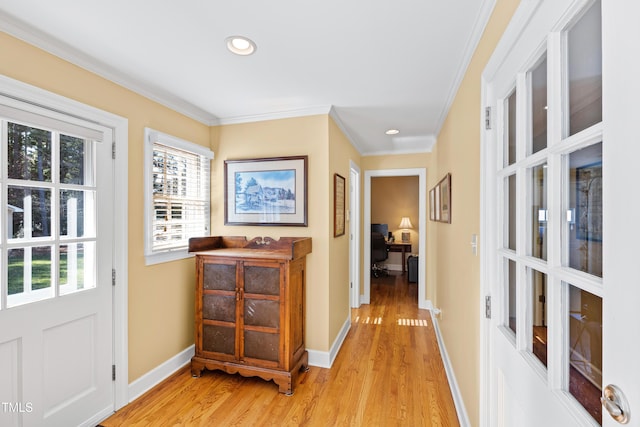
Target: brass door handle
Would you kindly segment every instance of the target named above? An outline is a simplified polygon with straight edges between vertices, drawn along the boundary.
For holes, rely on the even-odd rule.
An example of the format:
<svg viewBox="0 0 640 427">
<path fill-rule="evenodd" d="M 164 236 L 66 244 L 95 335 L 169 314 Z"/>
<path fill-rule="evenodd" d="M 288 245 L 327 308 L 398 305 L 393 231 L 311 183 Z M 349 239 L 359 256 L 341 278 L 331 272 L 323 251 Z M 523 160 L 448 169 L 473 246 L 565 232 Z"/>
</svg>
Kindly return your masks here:
<svg viewBox="0 0 640 427">
<path fill-rule="evenodd" d="M 603 390 L 603 395 L 600 399 L 603 406 L 615 420 L 622 424 L 628 423 L 629 419 L 629 405 L 622 391 L 616 385 L 607 385 Z"/>
</svg>

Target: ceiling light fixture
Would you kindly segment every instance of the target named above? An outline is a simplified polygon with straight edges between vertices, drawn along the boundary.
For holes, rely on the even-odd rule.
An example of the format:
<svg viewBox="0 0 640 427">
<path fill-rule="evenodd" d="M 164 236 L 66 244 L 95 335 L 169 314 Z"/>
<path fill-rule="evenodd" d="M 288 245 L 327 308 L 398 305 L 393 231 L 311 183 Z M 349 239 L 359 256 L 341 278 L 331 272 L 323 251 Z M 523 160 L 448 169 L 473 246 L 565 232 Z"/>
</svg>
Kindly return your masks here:
<svg viewBox="0 0 640 427">
<path fill-rule="evenodd" d="M 226 41 L 227 47 L 232 53 L 243 56 L 247 56 L 253 54 L 257 48 L 255 43 L 251 40 L 243 36 L 230 36 L 225 39 Z"/>
<path fill-rule="evenodd" d="M 385 132 L 388 135 L 395 135 L 399 133 L 399 130 L 395 129 L 390 129 Z"/>
</svg>

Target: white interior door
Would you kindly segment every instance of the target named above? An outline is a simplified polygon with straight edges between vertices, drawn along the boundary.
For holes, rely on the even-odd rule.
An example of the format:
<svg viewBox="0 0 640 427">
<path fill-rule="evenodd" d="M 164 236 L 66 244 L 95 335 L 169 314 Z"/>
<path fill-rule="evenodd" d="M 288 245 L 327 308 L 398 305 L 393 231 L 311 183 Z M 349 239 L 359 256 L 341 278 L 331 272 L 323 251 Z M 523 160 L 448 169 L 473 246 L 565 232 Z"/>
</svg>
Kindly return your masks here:
<svg viewBox="0 0 640 427">
<path fill-rule="evenodd" d="M 1 276 L 0 325 L 0 426 L 73 426 L 87 424 L 99 414 L 108 414 L 114 409 L 114 387 L 112 379 L 113 349 L 113 292 L 111 282 L 112 261 L 113 209 L 111 146 L 111 130 L 86 124 L 79 120 L 2 97 L 0 108 L 2 137 L 0 192 L 0 220 L 4 224 L 0 231 Z"/>
<path fill-rule="evenodd" d="M 630 78 L 640 67 L 629 40 L 638 40 L 639 33 L 629 16 L 638 16 L 639 6 L 606 1 L 559 0 L 523 2 L 485 71 L 484 103 L 491 108 L 491 129 L 484 134 L 483 165 L 483 187 L 486 203 L 483 212 L 483 288 L 492 300 L 492 319 L 485 321 L 484 342 L 485 354 L 483 424 L 494 426 L 541 426 L 619 425 L 626 414 L 629 425 L 640 425 L 640 370 L 636 361 L 640 345 L 640 338 L 631 325 L 638 325 L 635 308 L 640 296 L 633 250 L 640 234 L 634 222 L 640 203 L 629 199 L 637 182 L 632 175 L 640 150 L 636 141 L 639 108 L 629 101 L 640 98 L 640 87 Z M 599 401 L 610 383 L 618 387 L 630 405 L 615 420 Z M 623 403 L 608 404 L 612 413 Z"/>
</svg>

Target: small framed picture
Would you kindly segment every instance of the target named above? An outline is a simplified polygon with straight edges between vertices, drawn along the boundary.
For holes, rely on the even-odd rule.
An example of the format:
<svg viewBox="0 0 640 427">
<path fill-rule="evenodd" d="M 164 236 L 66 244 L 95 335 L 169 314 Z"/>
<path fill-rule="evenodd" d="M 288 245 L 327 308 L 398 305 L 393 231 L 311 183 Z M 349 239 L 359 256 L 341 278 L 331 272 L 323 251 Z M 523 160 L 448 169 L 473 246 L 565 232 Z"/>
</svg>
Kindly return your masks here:
<svg viewBox="0 0 640 427">
<path fill-rule="evenodd" d="M 334 238 L 345 234 L 345 185 L 345 178 L 336 173 L 334 176 Z"/>
</svg>

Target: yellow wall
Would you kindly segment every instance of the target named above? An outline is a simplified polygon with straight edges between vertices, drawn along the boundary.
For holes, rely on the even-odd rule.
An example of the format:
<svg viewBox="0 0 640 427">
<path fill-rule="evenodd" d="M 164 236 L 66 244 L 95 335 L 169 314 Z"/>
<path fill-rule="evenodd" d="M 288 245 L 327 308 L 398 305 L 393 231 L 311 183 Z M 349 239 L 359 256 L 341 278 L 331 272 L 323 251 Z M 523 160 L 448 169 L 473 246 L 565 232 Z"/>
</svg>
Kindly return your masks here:
<svg viewBox="0 0 640 427">
<path fill-rule="evenodd" d="M 398 228 L 401 218 L 405 216 L 409 217 L 412 223 L 413 229 L 409 230 L 411 243 L 417 244 L 420 231 L 418 228 L 419 208 L 418 204 L 419 190 L 419 180 L 417 176 L 400 176 L 398 177 L 376 177 L 372 178 L 371 187 L 371 223 L 386 223 L 390 232 L 392 232 L 396 241 L 401 241 L 403 230 Z M 417 247 L 412 251 L 417 253 Z"/>
<path fill-rule="evenodd" d="M 344 323 L 349 317 L 350 304 L 349 263 L 349 234 L 351 226 L 350 222 L 345 222 L 345 235 L 333 238 L 334 223 L 333 214 L 333 174 L 337 173 L 346 179 L 346 193 L 345 208 L 349 209 L 350 160 L 359 166 L 360 160 L 360 155 L 331 118 L 329 116 L 329 172 L 327 178 L 330 182 L 331 194 L 330 202 L 327 207 L 327 214 L 330 219 L 329 240 L 329 275 L 328 279 L 329 293 L 329 346 L 333 344 Z"/>
<path fill-rule="evenodd" d="M 452 224 L 436 224 L 437 254 L 437 297 L 436 306 L 442 310 L 442 316 L 439 322 L 445 343 L 472 425 L 479 425 L 479 385 L 480 277 L 479 257 L 472 254 L 470 248 L 471 235 L 479 233 L 480 207 L 479 189 L 480 173 L 481 74 L 496 45 L 518 5 L 519 0 L 498 0 L 490 20 L 470 64 L 438 138 L 437 147 L 437 159 L 438 171 L 442 176 L 449 171 L 452 175 Z"/>
<path fill-rule="evenodd" d="M 128 119 L 129 139 L 129 188 L 128 200 L 129 242 L 128 247 L 129 281 L 129 382 L 134 380 L 193 344 L 193 292 L 194 274 L 193 259 L 145 267 L 143 252 L 143 143 L 144 127 L 150 127 L 208 147 L 210 138 L 210 128 L 122 87 L 0 32 L 1 74 L 121 116 Z"/>
<path fill-rule="evenodd" d="M 359 155 L 327 114 L 305 117 L 220 126 L 217 130 L 216 158 L 212 167 L 212 235 L 237 235 L 251 238 L 259 236 L 281 237 L 286 236 L 305 236 L 312 237 L 313 252 L 307 256 L 307 311 L 306 340 L 307 348 L 327 352 L 349 314 L 349 290 L 348 240 L 346 236 L 333 238 L 333 173 L 338 173 L 345 178 L 349 178 L 349 158 L 358 163 Z M 280 227 L 224 226 L 224 160 L 233 159 L 288 156 L 308 155 L 308 227 Z"/>
</svg>

